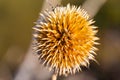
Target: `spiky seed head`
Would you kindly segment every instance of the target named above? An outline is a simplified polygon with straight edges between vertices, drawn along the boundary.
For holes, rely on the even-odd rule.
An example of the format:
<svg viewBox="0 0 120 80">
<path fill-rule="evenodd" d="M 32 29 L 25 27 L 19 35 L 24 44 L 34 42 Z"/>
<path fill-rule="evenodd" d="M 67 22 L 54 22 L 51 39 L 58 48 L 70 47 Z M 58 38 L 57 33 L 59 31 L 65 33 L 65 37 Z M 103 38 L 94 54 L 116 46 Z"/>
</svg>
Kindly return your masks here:
<svg viewBox="0 0 120 80">
<path fill-rule="evenodd" d="M 89 66 L 89 60 L 95 60 L 93 56 L 97 53 L 94 52 L 97 48 L 94 47 L 95 44 L 99 44 L 96 42 L 95 41 L 99 39 L 99 38 L 95 36 L 97 32 L 96 28 L 97 27 L 93 25 L 94 21 L 93 20 L 89 20 L 89 16 L 86 11 L 82 9 L 79 6 L 78 8 L 75 6 L 70 6 L 69 4 L 65 7 L 57 7 L 52 11 L 46 11 L 42 14 L 40 14 L 41 16 L 42 21 L 38 21 L 33 29 L 35 30 L 35 33 L 33 34 L 35 43 L 35 45 L 33 48 L 35 49 L 36 53 L 39 53 L 39 57 L 45 66 L 49 67 L 50 70 L 53 69 L 55 73 L 59 74 L 60 75 L 66 75 L 70 73 L 74 73 L 78 71 L 81 71 L 81 66 L 85 66 L 85 67 Z"/>
</svg>

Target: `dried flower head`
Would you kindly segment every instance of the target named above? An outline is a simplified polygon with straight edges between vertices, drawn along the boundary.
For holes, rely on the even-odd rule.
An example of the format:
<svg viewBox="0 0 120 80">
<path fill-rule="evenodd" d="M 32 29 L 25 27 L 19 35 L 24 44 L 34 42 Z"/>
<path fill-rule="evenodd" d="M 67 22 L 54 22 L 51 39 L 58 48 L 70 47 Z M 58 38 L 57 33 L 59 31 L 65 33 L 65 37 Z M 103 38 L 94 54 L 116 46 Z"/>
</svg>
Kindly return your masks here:
<svg viewBox="0 0 120 80">
<path fill-rule="evenodd" d="M 99 39 L 99 38 L 95 36 L 97 32 L 96 27 L 93 25 L 91 25 L 95 22 L 91 20 L 89 20 L 89 15 L 84 10 L 79 7 L 78 8 L 75 6 L 70 6 L 68 3 L 67 7 L 57 7 L 52 11 L 46 11 L 42 14 L 40 14 L 42 19 L 43 19 L 42 21 L 38 21 L 33 29 L 35 30 L 35 33 L 33 35 L 35 39 L 34 40 L 36 41 L 34 47 L 36 52 L 39 53 L 40 60 L 42 61 L 45 66 L 49 67 L 50 71 L 52 68 L 55 72 L 56 73 L 60 75 L 65 75 L 71 73 L 71 74 L 81 70 L 81 66 L 89 66 L 89 60 L 95 60 L 94 57 L 95 52 L 93 52 L 97 49 L 94 46 L 94 45 L 99 43 L 95 42 L 95 41 Z"/>
</svg>

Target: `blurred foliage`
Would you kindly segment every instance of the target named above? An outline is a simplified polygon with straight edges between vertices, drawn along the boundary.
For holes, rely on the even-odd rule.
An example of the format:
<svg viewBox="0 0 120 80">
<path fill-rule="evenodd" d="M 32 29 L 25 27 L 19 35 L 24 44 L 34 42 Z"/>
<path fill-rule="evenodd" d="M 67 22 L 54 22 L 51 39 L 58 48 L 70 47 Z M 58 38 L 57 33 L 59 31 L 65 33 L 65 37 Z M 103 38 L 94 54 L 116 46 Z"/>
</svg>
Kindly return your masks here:
<svg viewBox="0 0 120 80">
<path fill-rule="evenodd" d="M 120 7 L 119 3 L 120 5 L 120 0 L 108 0 L 106 4 L 104 5 L 103 6 L 95 17 L 95 18 L 97 25 L 98 25 L 103 28 L 107 28 L 106 27 L 108 28 L 111 27 L 115 26 L 113 27 L 118 27 L 119 26 L 120 28 Z"/>
<path fill-rule="evenodd" d="M 33 25 L 34 27 L 34 25 L 33 21 L 34 22 L 37 20 L 42 4 L 43 1 L 41 0 L 0 0 L 0 37 L 1 35 L 0 40 L 0 57 L 4 55 L 9 47 L 13 45 L 16 45 L 23 49 L 25 52 L 28 47 L 31 39 L 32 27 Z"/>
<path fill-rule="evenodd" d="M 62 0 L 62 5 L 65 5 L 69 3 L 74 5 L 78 5 L 79 6 L 80 4 L 80 7 L 85 0 Z"/>
</svg>

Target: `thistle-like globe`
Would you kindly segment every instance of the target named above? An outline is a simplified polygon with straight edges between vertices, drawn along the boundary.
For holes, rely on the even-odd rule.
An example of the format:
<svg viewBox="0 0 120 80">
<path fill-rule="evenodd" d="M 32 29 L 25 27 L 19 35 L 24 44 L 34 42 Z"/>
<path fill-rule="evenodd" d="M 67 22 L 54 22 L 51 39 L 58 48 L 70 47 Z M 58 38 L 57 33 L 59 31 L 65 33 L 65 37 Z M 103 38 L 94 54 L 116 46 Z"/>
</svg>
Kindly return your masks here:
<svg viewBox="0 0 120 80">
<path fill-rule="evenodd" d="M 79 7 L 74 6 L 70 6 L 69 4 L 65 7 L 57 7 L 52 10 L 53 11 L 48 11 L 46 10 L 43 14 L 39 14 L 41 15 L 40 18 L 36 24 L 36 26 L 32 28 L 35 30 L 35 31 L 33 35 L 34 37 L 34 41 L 35 43 L 33 48 L 34 48 L 36 52 L 37 54 L 38 52 L 40 61 L 51 70 L 54 70 L 55 73 L 61 75 L 66 75 L 70 73 L 74 73 L 78 71 L 81 71 L 81 66 L 85 66 L 85 67 L 89 66 L 89 61 L 91 60 L 95 60 L 94 57 L 96 48 L 93 46 L 99 43 L 95 42 L 95 41 L 99 39 L 99 38 L 95 36 L 97 32 L 96 27 L 92 24 L 94 23 L 93 20 L 90 20 L 88 15 L 87 12 Z"/>
</svg>

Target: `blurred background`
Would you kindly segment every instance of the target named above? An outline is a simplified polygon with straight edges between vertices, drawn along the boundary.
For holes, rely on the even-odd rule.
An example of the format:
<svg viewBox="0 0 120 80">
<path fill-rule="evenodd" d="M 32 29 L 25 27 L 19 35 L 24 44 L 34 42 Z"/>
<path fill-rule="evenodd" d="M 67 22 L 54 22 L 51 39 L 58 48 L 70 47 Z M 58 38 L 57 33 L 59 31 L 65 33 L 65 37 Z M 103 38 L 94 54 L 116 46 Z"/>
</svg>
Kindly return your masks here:
<svg viewBox="0 0 120 80">
<path fill-rule="evenodd" d="M 13 80 L 13 77 L 15 77 L 16 73 L 24 59 L 30 45 L 32 37 L 32 28 L 35 24 L 33 23 L 37 21 L 37 20 L 42 7 L 43 3 L 44 0 L 0 0 L 0 80 Z M 99 31 L 97 36 L 101 37 L 100 38 L 99 42 L 102 44 L 100 46 L 96 46 L 100 49 L 97 52 L 98 56 L 97 54 L 96 58 L 99 63 L 99 64 L 96 63 L 91 61 L 90 67 L 89 69 L 83 68 L 83 72 L 79 73 L 78 73 L 75 75 L 71 75 L 68 77 L 67 78 L 62 76 L 57 78 L 59 79 L 57 80 L 120 80 L 120 0 L 107 0 L 105 4 L 103 5 L 102 6 L 95 16 L 94 19 L 96 21 L 95 25 L 99 27 Z M 62 5 L 67 5 L 65 4 L 70 3 L 78 6 L 83 4 L 86 0 L 62 0 Z M 36 79 L 33 79 L 33 80 L 37 80 Z M 41 79 L 37 79 L 38 80 L 40 80 Z"/>
</svg>

